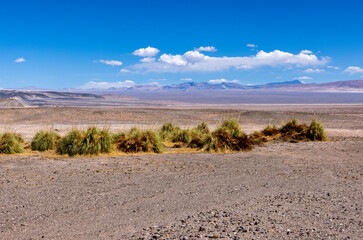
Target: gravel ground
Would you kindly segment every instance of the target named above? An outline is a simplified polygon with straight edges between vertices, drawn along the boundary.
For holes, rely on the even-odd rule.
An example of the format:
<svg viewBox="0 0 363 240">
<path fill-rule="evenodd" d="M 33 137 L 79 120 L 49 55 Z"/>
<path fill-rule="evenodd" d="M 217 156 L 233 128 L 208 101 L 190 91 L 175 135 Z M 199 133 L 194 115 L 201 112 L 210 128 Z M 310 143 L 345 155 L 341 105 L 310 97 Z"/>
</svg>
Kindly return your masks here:
<svg viewBox="0 0 363 240">
<path fill-rule="evenodd" d="M 275 143 L 246 152 L 229 154 L 173 154 L 83 158 L 47 158 L 43 156 L 0 156 L 0 239 L 207 239 L 214 238 L 237 239 L 363 239 L 363 217 L 362 213 L 363 185 L 363 141 L 357 138 L 326 142 Z"/>
</svg>

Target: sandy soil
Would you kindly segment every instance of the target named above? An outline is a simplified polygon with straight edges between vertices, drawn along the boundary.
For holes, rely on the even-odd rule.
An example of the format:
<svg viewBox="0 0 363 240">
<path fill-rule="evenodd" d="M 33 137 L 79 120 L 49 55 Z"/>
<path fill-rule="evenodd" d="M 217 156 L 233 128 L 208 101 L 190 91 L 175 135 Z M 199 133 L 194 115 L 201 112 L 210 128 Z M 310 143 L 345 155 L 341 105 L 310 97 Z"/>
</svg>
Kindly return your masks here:
<svg viewBox="0 0 363 240">
<path fill-rule="evenodd" d="M 339 107 L 309 106 L 277 106 L 273 109 L 267 105 L 251 110 L 251 106 L 225 109 L 200 108 L 194 109 L 62 109 L 5 109 L 0 116 L 0 122 L 12 121 L 12 126 L 29 126 L 29 134 L 34 128 L 53 123 L 68 126 L 74 121 L 85 124 L 93 121 L 98 111 L 100 116 L 96 118 L 96 123 L 105 119 L 116 124 L 146 124 L 150 126 L 170 120 L 187 125 L 204 120 L 214 124 L 226 117 L 237 116 L 243 125 L 253 129 L 271 123 L 279 123 L 292 116 L 308 122 L 314 116 L 326 123 L 331 140 L 326 142 L 271 143 L 248 152 L 228 154 L 162 154 L 83 158 L 46 157 L 41 155 L 0 156 L 0 239 L 164 239 L 207 239 L 214 238 L 237 239 L 363 239 L 363 214 L 362 210 L 363 188 L 363 161 L 362 106 L 352 106 Z"/>
</svg>

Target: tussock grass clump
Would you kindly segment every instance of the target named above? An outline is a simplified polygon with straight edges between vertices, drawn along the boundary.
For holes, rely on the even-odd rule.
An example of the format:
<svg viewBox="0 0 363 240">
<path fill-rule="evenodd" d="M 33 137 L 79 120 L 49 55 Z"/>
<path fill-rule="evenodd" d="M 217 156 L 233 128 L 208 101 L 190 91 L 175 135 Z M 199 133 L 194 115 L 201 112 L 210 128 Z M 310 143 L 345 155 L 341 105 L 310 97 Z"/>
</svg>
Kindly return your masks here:
<svg viewBox="0 0 363 240">
<path fill-rule="evenodd" d="M 89 127 L 86 131 L 82 131 L 77 129 L 74 129 L 67 134 L 66 136 L 61 139 L 57 147 L 57 153 L 63 155 L 68 154 L 69 156 L 82 155 L 94 155 L 102 153 L 108 153 L 112 151 L 113 145 L 113 139 L 111 134 L 108 129 L 103 129 L 101 130 L 96 127 Z"/>
<path fill-rule="evenodd" d="M 216 131 L 223 130 L 228 133 L 231 137 L 239 137 L 241 135 L 241 131 L 240 126 L 237 120 L 233 119 L 227 119 L 229 120 L 224 120 L 220 126 L 218 127 Z"/>
<path fill-rule="evenodd" d="M 268 141 L 268 140 L 264 133 L 262 132 L 264 131 L 258 132 L 257 131 L 253 132 L 253 133 L 249 135 L 249 139 L 252 144 L 255 145 L 259 145 Z"/>
<path fill-rule="evenodd" d="M 24 151 L 23 143 L 25 143 L 25 140 L 18 134 L 11 132 L 7 132 L 0 135 L 0 153 L 6 154 L 10 154 L 21 153 Z"/>
<path fill-rule="evenodd" d="M 246 134 L 241 131 L 238 121 L 234 119 L 225 120 L 214 132 L 212 132 L 210 136 L 206 137 L 204 140 L 205 147 L 207 151 L 244 151 L 252 149 L 252 144 L 250 140 Z"/>
<path fill-rule="evenodd" d="M 282 140 L 285 141 L 296 142 L 299 140 L 307 140 L 306 134 L 307 136 L 308 126 L 305 124 L 299 124 L 297 119 L 293 119 L 287 122 L 279 129 L 282 135 Z"/>
<path fill-rule="evenodd" d="M 37 132 L 35 136 L 33 138 L 31 144 L 31 149 L 34 151 L 45 151 L 50 150 L 55 148 L 60 137 L 56 132 L 51 130 L 47 131 L 42 130 L 38 132 Z"/>
<path fill-rule="evenodd" d="M 279 134 L 280 133 L 279 129 L 275 126 L 271 126 L 270 124 L 266 126 L 265 129 L 262 130 L 261 132 L 262 132 L 264 136 L 274 136 Z"/>
<path fill-rule="evenodd" d="M 323 124 L 319 122 L 314 119 L 311 123 L 307 132 L 307 136 L 310 140 L 315 141 L 322 141 L 326 140 L 325 128 L 324 128 Z"/>
<path fill-rule="evenodd" d="M 173 123 L 169 122 L 170 123 L 163 124 L 161 128 L 160 129 L 159 133 L 163 141 L 164 140 L 170 140 L 177 134 L 181 131 L 181 128 L 179 126 L 175 126 Z"/>
<path fill-rule="evenodd" d="M 177 142 L 188 143 L 192 140 L 191 131 L 189 130 L 180 130 L 175 132 L 171 139 L 172 142 Z"/>
<path fill-rule="evenodd" d="M 196 128 L 194 129 L 204 134 L 209 134 L 210 132 L 208 125 L 203 121 L 202 123 L 198 124 Z"/>
<path fill-rule="evenodd" d="M 157 132 L 149 130 L 144 131 L 138 130 L 140 129 L 133 128 L 126 134 L 120 134 L 118 139 L 114 139 L 118 150 L 128 153 L 147 152 L 161 153 L 164 149 L 162 142 L 161 136 Z"/>
</svg>

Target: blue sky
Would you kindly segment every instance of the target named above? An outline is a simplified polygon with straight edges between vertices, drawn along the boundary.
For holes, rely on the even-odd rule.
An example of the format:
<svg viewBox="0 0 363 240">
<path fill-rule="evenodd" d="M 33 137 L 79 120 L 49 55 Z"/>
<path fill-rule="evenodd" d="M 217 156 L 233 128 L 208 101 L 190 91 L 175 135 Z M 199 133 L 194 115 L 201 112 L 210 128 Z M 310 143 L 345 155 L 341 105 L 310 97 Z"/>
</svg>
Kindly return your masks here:
<svg viewBox="0 0 363 240">
<path fill-rule="evenodd" d="M 19 88 L 29 86 L 59 89 L 63 88 L 128 86 L 134 84 L 170 84 L 191 81 L 216 83 L 226 81 L 238 82 L 242 84 L 256 84 L 301 79 L 306 82 L 325 82 L 329 81 L 363 79 L 363 1 L 288 1 L 187 1 L 107 1 L 74 1 L 23 1 L 0 1 L 0 88 Z"/>
</svg>

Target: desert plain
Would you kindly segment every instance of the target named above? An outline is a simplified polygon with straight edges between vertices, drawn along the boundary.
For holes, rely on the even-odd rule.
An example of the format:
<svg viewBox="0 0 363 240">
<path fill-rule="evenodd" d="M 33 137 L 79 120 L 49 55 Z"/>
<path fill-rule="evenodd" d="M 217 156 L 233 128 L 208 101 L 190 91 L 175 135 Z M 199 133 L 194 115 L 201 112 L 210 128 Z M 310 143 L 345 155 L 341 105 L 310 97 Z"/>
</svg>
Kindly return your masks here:
<svg viewBox="0 0 363 240">
<path fill-rule="evenodd" d="M 295 104 L 291 105 L 247 104 L 224 105 L 192 104 L 177 105 L 169 103 L 163 105 L 114 107 L 25 107 L 1 109 L 0 124 L 2 131 L 10 129 L 22 134 L 28 142 L 39 129 L 52 128 L 64 135 L 71 127 L 106 126 L 114 132 L 127 130 L 134 126 L 155 129 L 170 121 L 185 128 L 192 127 L 204 120 L 214 129 L 222 119 L 237 118 L 246 134 L 262 129 L 268 124 L 280 125 L 293 117 L 308 125 L 313 118 L 325 124 L 328 140 L 324 142 L 269 142 L 246 152 L 217 153 L 172 151 L 162 154 L 139 154 L 68 158 L 49 153 L 28 152 L 16 155 L 0 155 L 0 239 L 219 239 L 363 239 L 363 104 Z"/>
</svg>

